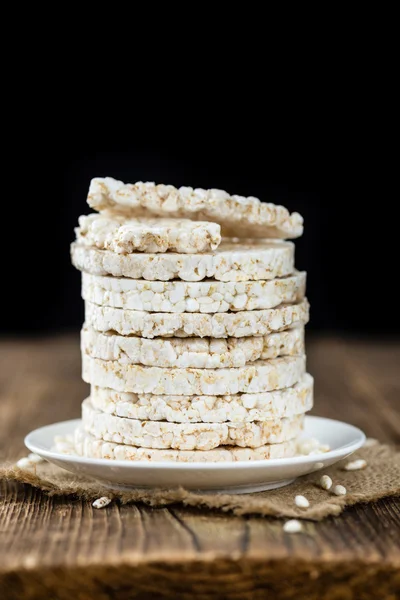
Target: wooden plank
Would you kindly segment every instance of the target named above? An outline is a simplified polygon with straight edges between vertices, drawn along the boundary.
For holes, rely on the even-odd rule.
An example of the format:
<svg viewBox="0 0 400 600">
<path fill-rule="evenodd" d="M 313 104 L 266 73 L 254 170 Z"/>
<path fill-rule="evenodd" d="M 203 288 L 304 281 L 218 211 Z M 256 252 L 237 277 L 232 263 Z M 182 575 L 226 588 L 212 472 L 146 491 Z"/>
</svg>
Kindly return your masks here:
<svg viewBox="0 0 400 600">
<path fill-rule="evenodd" d="M 275 520 L 229 516 L 213 512 L 173 507 L 166 509 L 112 505 L 100 511 L 92 509 L 90 503 L 45 497 L 27 486 L 13 484 L 2 485 L 2 517 L 0 523 L 0 552 L 4 555 L 1 568 L 16 569 L 21 564 L 35 560 L 43 566 L 114 563 L 129 561 L 135 563 L 153 561 L 189 561 L 200 557 L 206 561 L 218 557 L 261 559 L 295 558 L 312 561 L 350 560 L 357 559 L 375 563 L 383 561 L 389 564 L 400 564 L 400 541 L 397 533 L 400 529 L 400 508 L 390 499 L 367 505 L 359 505 L 347 511 L 338 519 L 331 518 L 319 523 L 305 523 L 305 535 L 291 537 L 283 534 L 281 522 Z"/>
<path fill-rule="evenodd" d="M 387 442 L 400 443 L 400 417 L 398 413 L 398 400 L 400 393 L 400 379 L 395 377 L 400 362 L 400 344 L 388 351 L 385 345 L 368 342 L 362 351 L 360 342 L 351 342 L 334 338 L 309 340 L 307 348 L 308 368 L 315 377 L 315 388 L 316 394 L 313 414 L 344 420 L 362 428 L 367 435 Z M 386 393 L 384 382 L 391 377 L 392 385 L 391 393 Z M 373 367 L 375 363 L 379 364 L 384 361 L 387 371 L 381 374 L 379 368 Z"/>
<path fill-rule="evenodd" d="M 291 594 L 296 582 L 301 582 L 307 598 L 339 598 L 345 587 L 352 590 L 353 598 L 396 598 L 400 569 L 400 510 L 395 498 L 368 505 L 359 505 L 348 510 L 338 519 L 331 518 L 316 524 L 307 522 L 304 534 L 291 537 L 283 534 L 281 521 L 252 517 L 246 518 L 210 511 L 172 507 L 161 509 L 112 505 L 101 511 L 94 510 L 89 503 L 48 497 L 26 486 L 0 482 L 0 593 L 2 598 L 22 598 L 29 588 L 31 598 L 56 597 L 63 581 L 63 597 L 138 598 L 154 597 L 233 598 L 264 598 L 267 590 L 273 591 L 277 597 L 300 598 Z M 0 459 L 24 455 L 23 436 L 34 427 L 78 416 L 81 402 L 88 389 L 80 378 L 79 342 L 77 336 L 63 336 L 44 340 L 0 341 L 0 399 L 2 410 L 0 425 Z M 400 426 L 398 413 L 400 346 L 343 340 L 341 339 L 308 339 L 308 367 L 316 379 L 316 406 L 313 413 L 346 420 L 362 427 L 370 436 L 393 442 L 400 442 Z"/>
</svg>

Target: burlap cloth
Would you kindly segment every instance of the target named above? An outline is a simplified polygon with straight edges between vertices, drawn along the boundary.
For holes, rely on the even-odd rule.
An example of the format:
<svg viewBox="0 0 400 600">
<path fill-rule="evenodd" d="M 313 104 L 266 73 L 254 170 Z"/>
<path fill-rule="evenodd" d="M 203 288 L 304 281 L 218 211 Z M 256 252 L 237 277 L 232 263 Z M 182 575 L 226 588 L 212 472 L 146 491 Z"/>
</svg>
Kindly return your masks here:
<svg viewBox="0 0 400 600">
<path fill-rule="evenodd" d="M 205 494 L 189 491 L 182 488 L 165 490 L 133 490 L 128 492 L 112 491 L 103 487 L 98 482 L 77 476 L 46 462 L 40 463 L 27 470 L 23 470 L 11 465 L 0 465 L 0 477 L 31 485 L 52 496 L 73 496 L 90 500 L 106 496 L 122 503 L 144 503 L 156 507 L 177 504 L 230 511 L 238 515 L 245 515 L 249 514 L 279 517 L 291 517 L 315 520 L 321 520 L 327 516 L 340 514 L 346 506 L 400 494 L 400 452 L 389 446 L 377 443 L 371 446 L 362 448 L 349 458 L 330 467 L 300 478 L 288 486 L 276 490 L 247 494 L 225 494 L 217 493 Z M 347 490 L 347 495 L 337 497 L 330 491 L 325 491 L 317 485 L 322 474 L 328 474 L 332 479 L 334 484 L 343 484 Z M 346 471 L 342 468 L 348 461 L 363 457 L 367 462 L 367 468 L 356 471 Z M 298 509 L 294 503 L 294 497 L 299 494 L 306 496 L 310 503 L 310 507 L 306 509 Z"/>
</svg>

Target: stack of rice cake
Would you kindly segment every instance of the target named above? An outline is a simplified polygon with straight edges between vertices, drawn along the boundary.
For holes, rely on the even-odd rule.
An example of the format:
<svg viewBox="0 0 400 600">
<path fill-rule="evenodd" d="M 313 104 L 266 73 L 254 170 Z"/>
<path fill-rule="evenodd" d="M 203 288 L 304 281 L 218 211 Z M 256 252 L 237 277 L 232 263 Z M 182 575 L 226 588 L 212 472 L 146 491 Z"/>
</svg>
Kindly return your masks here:
<svg viewBox="0 0 400 600">
<path fill-rule="evenodd" d="M 82 295 L 85 301 L 85 322 L 81 334 L 83 379 L 91 385 L 90 397 L 82 403 L 82 424 L 75 434 L 76 451 L 84 456 L 109 459 L 183 462 L 256 460 L 294 456 L 296 449 L 296 439 L 302 431 L 304 415 L 313 406 L 313 379 L 306 371 L 304 327 L 309 317 L 309 306 L 305 294 L 306 273 L 294 270 L 294 243 L 282 240 L 301 236 L 303 228 L 301 216 L 280 206 L 262 203 L 258 199 L 233 196 L 219 190 L 206 190 L 141 183 L 127 185 L 110 178 L 95 178 L 90 184 L 88 204 L 99 212 L 80 218 L 71 252 L 73 264 L 82 272 Z"/>
</svg>

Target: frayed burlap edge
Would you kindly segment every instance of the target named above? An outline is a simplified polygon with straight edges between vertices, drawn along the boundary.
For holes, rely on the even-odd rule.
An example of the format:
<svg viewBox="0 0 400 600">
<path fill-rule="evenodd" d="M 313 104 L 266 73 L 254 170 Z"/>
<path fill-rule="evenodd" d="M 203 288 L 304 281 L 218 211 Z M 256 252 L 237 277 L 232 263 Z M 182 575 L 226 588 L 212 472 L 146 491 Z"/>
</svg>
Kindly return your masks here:
<svg viewBox="0 0 400 600">
<path fill-rule="evenodd" d="M 367 468 L 357 471 L 346 471 L 342 469 L 349 459 L 340 462 L 328 468 L 298 479 L 290 485 L 276 490 L 247 494 L 205 493 L 189 491 L 182 488 L 164 490 L 158 489 L 152 490 L 112 491 L 104 487 L 98 482 L 77 476 L 46 462 L 39 463 L 28 469 L 21 469 L 11 464 L 0 466 L 0 478 L 28 484 L 51 496 L 73 496 L 91 501 L 102 496 L 106 496 L 122 503 L 143 503 L 155 507 L 160 507 L 173 504 L 230 511 L 237 515 L 253 515 L 302 518 L 318 521 L 330 515 L 339 515 L 346 506 L 373 501 L 384 497 L 400 495 L 400 453 L 393 447 L 376 443 L 373 447 L 364 447 L 354 454 L 350 459 L 362 458 L 367 461 Z M 328 474 L 335 484 L 342 484 L 347 488 L 346 496 L 336 496 L 330 491 L 322 490 L 318 484 L 322 474 Z M 298 509 L 294 503 L 294 497 L 299 494 L 306 496 L 310 503 L 310 507 L 306 509 Z"/>
</svg>

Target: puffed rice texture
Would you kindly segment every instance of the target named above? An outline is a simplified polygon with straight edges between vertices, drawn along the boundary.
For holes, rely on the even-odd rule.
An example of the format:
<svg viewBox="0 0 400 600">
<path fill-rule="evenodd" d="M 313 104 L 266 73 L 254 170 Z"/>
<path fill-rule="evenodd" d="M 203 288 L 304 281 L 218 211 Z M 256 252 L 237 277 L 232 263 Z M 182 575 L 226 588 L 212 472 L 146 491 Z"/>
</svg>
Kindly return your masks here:
<svg viewBox="0 0 400 600">
<path fill-rule="evenodd" d="M 100 440 L 85 432 L 83 428 L 77 428 L 75 435 L 75 450 L 78 455 L 90 458 L 99 458 L 117 460 L 156 462 L 202 463 L 250 461 L 292 457 L 296 454 L 296 444 L 294 440 L 277 444 L 265 445 L 255 448 L 242 448 L 238 446 L 223 446 L 210 450 L 190 450 L 156 449 L 139 447 Z"/>
<path fill-rule="evenodd" d="M 85 320 L 87 325 L 100 332 L 112 331 L 122 335 L 138 335 L 145 338 L 164 337 L 205 337 L 216 338 L 264 336 L 276 331 L 280 331 L 307 323 L 309 319 L 309 302 L 305 299 L 298 304 L 282 305 L 272 309 L 209 314 L 199 313 L 154 313 L 99 306 L 85 300 Z"/>
<path fill-rule="evenodd" d="M 148 254 L 136 253 L 125 255 L 82 245 L 75 242 L 71 244 L 71 256 L 73 265 L 79 270 L 96 275 L 111 275 L 115 277 L 122 277 L 155 281 L 167 281 L 173 279 L 195 282 L 210 278 L 220 281 L 230 281 L 234 282 L 268 280 L 294 274 L 294 243 L 270 240 L 253 241 L 243 244 L 223 240 L 215 251 L 198 254 L 186 254 L 169 252 Z"/>
<path fill-rule="evenodd" d="M 171 448 L 179 450 L 211 450 L 221 445 L 234 445 L 242 447 L 256 448 L 266 444 L 286 442 L 298 436 L 302 431 L 304 419 L 303 415 L 299 415 L 289 418 L 247 423 L 173 423 L 162 421 L 142 421 L 113 416 L 94 409 L 89 398 L 82 403 L 82 427 L 95 438 L 113 442 L 151 448 Z"/>
<path fill-rule="evenodd" d="M 164 421 L 179 423 L 188 423 L 203 422 L 207 423 L 238 422 L 250 422 L 289 417 L 305 413 L 313 408 L 313 379 L 311 375 L 305 374 L 298 383 L 291 387 L 281 390 L 261 393 L 214 396 L 188 396 L 166 395 L 140 394 L 118 392 L 110 389 L 92 386 L 90 396 L 93 407 L 105 413 L 120 417 L 142 420 Z"/>
<path fill-rule="evenodd" d="M 224 191 L 215 189 L 205 190 L 200 188 L 182 187 L 178 189 L 171 185 L 156 184 L 152 182 L 138 182 L 134 184 L 127 184 L 109 177 L 92 179 L 87 199 L 89 206 L 99 211 L 105 211 L 109 214 L 122 213 L 133 217 L 155 215 L 173 217 L 182 217 L 215 222 L 221 224 L 223 235 L 230 236 L 272 238 L 297 238 L 303 233 L 303 219 L 299 213 L 295 212 L 291 214 L 283 206 L 262 202 L 258 198 L 230 195 Z"/>
<path fill-rule="evenodd" d="M 221 241 L 220 226 L 215 223 L 192 221 L 187 219 L 149 218 L 127 218 L 119 215 L 109 216 L 96 214 L 84 215 L 79 218 L 79 227 L 75 229 L 77 243 L 87 246 L 92 246 L 105 250 L 109 250 L 118 254 L 129 254 L 134 252 L 159 253 L 170 251 L 185 253 L 200 253 L 216 249 Z"/>
<path fill-rule="evenodd" d="M 144 338 L 132 336 L 123 336 L 108 332 L 101 333 L 85 325 L 81 332 L 81 352 L 95 358 L 110 361 L 117 360 L 122 363 L 129 364 L 141 364 L 147 366 L 187 368 L 215 368 L 240 367 L 259 359 L 267 359 L 282 356 L 299 355 L 304 354 L 304 327 L 299 327 L 261 337 L 227 338 L 214 339 L 210 338 Z"/>
<path fill-rule="evenodd" d="M 304 299 L 306 284 L 306 272 L 297 272 L 290 276 L 264 281 L 223 282 L 211 280 L 198 282 L 171 281 L 165 282 L 138 280 L 123 278 L 97 276 L 82 272 L 82 298 L 101 306 L 155 312 L 180 313 L 184 312 L 207 313 L 214 313 L 232 311 L 266 309 L 273 308 L 284 303 L 296 303 Z"/>
<path fill-rule="evenodd" d="M 85 382 L 98 387 L 107 388 L 122 392 L 145 393 L 168 395 L 227 395 L 241 393 L 260 393 L 290 387 L 299 381 L 305 372 L 306 361 L 305 356 L 291 356 L 255 362 L 240 368 L 202 369 L 194 369 L 164 368 L 125 364 L 115 361 L 104 361 L 92 358 L 84 354 L 82 358 L 82 376 Z"/>
</svg>

